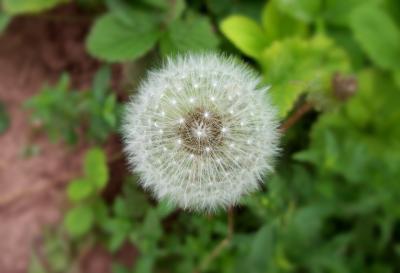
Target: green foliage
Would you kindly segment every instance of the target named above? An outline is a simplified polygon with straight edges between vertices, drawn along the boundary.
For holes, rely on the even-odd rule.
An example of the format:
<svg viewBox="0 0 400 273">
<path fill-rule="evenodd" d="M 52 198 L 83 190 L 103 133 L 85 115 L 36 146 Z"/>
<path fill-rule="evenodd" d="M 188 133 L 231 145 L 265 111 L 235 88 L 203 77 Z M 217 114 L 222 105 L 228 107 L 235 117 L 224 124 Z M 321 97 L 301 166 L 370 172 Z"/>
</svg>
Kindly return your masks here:
<svg viewBox="0 0 400 273">
<path fill-rule="evenodd" d="M 263 53 L 260 59 L 260 63 L 263 68 L 266 82 L 272 84 L 273 88 L 271 94 L 274 102 L 279 108 L 281 117 L 285 117 L 292 108 L 300 95 L 306 92 L 310 93 L 325 92 L 325 101 L 318 100 L 313 103 L 324 105 L 326 104 L 326 100 L 330 99 L 331 83 L 333 73 L 337 71 L 347 72 L 349 69 L 349 64 L 345 52 L 339 48 L 337 48 L 331 40 L 325 36 L 317 36 L 309 40 L 299 39 L 287 39 L 275 42 L 267 49 Z"/>
<path fill-rule="evenodd" d="M 48 134 L 51 140 L 55 141 L 61 138 L 69 144 L 76 144 L 80 132 L 85 127 L 85 134 L 90 140 L 99 141 L 105 141 L 111 132 L 116 132 L 121 108 L 117 101 L 115 94 L 109 93 L 109 89 L 110 69 L 106 66 L 99 70 L 95 76 L 91 90 L 83 91 L 69 90 L 69 78 L 65 73 L 60 79 L 56 86 L 46 86 L 41 90 L 39 94 L 29 99 L 24 106 L 32 110 L 31 118 L 32 124 L 38 124 L 44 128 Z"/>
<path fill-rule="evenodd" d="M 218 47 L 218 39 L 212 29 L 209 19 L 197 14 L 187 13 L 182 17 L 185 7 L 184 1 L 173 1 L 171 5 L 166 5 L 164 1 L 142 1 L 149 6 L 144 8 L 140 5 L 130 4 L 119 1 L 109 1 L 110 11 L 98 19 L 92 28 L 87 40 L 87 48 L 90 53 L 97 58 L 111 62 L 134 60 L 149 52 L 159 41 L 162 54 L 168 54 L 177 52 L 196 51 L 214 49 Z"/>
<path fill-rule="evenodd" d="M 282 119 L 289 116 L 305 100 L 317 110 L 305 115 L 285 133 L 282 143 L 282 153 L 273 176 L 265 178 L 265 184 L 261 190 L 243 199 L 235 212 L 234 233 L 229 243 L 216 255 L 214 247 L 229 234 L 226 213 L 198 215 L 174 209 L 166 203 L 156 203 L 137 184 L 138 177 L 118 172 L 118 177 L 125 177 L 121 191 L 106 200 L 102 197 L 107 184 L 114 185 L 114 172 L 111 178 L 106 156 L 100 148 L 90 149 L 83 160 L 83 174 L 69 182 L 66 192 L 71 205 L 65 216 L 61 230 L 46 236 L 44 252 L 53 272 L 71 272 L 76 266 L 80 251 L 95 244 L 102 244 L 113 255 L 127 243 L 133 244 L 140 252 L 132 268 L 113 262 L 114 273 L 152 272 L 291 273 L 344 273 L 361 272 L 365 273 L 400 272 L 400 239 L 399 235 L 400 211 L 397 204 L 400 197 L 399 171 L 400 159 L 400 112 L 399 25 L 398 0 L 330 0 L 210 1 L 164 1 L 160 0 L 118 1 L 105 1 L 108 10 L 96 20 L 87 41 L 88 48 L 93 55 L 108 61 L 133 60 L 156 48 L 162 55 L 216 48 L 221 45 L 226 51 L 238 53 L 229 43 L 236 47 L 261 72 L 264 84 L 272 84 L 270 91 Z M 69 91 L 67 77 L 62 78 L 56 86 L 46 88 L 28 104 L 33 110 L 33 117 L 52 135 L 76 141 L 80 128 L 86 128 L 87 136 L 106 136 L 115 131 L 120 120 L 119 107 L 114 95 L 108 92 L 110 72 L 105 67 L 97 73 L 90 92 Z M 337 92 L 344 92 L 346 85 L 337 86 L 333 83 L 338 75 L 353 75 L 358 88 L 345 99 L 338 98 Z M 35 255 L 32 261 L 32 273 L 48 272 Z M 217 23 L 227 40 L 223 41 L 212 27 Z"/>
<path fill-rule="evenodd" d="M 375 5 L 367 4 L 356 9 L 351 16 L 351 27 L 357 40 L 368 55 L 377 66 L 387 69 L 396 69 L 399 67 L 400 59 L 400 27 L 396 25 L 395 21 L 391 19 L 389 15 L 383 10 Z"/>
<path fill-rule="evenodd" d="M 308 29 L 306 24 L 302 22 L 303 16 L 295 16 L 278 8 L 281 2 L 277 1 L 269 1 L 264 8 L 261 16 L 262 22 L 262 27 L 250 19 L 237 16 L 231 16 L 224 20 L 220 26 L 223 33 L 245 54 L 255 59 L 259 64 L 263 73 L 265 82 L 273 86 L 271 91 L 274 103 L 278 106 L 280 115 L 283 118 L 289 113 L 297 101 L 300 95 L 307 93 L 314 94 L 309 98 L 321 108 L 327 107 L 334 103 L 333 98 L 328 95 L 331 90 L 331 81 L 334 73 L 339 71 L 343 73 L 349 72 L 350 66 L 346 52 L 337 46 L 327 35 L 320 33 L 310 37 L 306 36 Z M 288 5 L 295 5 L 308 2 L 293 2 L 287 1 Z M 319 92 L 327 95 L 314 95 Z M 320 97 L 325 97 L 322 101 Z"/>
<path fill-rule="evenodd" d="M 65 217 L 65 227 L 70 236 L 75 237 L 80 237 L 88 232 L 93 227 L 97 202 L 101 202 L 97 198 L 98 193 L 104 189 L 108 180 L 108 170 L 105 153 L 101 149 L 97 148 L 93 148 L 86 153 L 84 160 L 84 176 L 80 178 L 71 181 L 68 186 L 67 191 L 67 195 L 72 202 L 76 202 L 77 206 L 75 206 L 68 211 Z"/>
<path fill-rule="evenodd" d="M 37 13 L 54 7 L 62 3 L 66 3 L 70 0 L 2 0 L 2 4 L 4 11 L 8 13 L 9 14 L 15 15 L 25 13 Z"/>
</svg>

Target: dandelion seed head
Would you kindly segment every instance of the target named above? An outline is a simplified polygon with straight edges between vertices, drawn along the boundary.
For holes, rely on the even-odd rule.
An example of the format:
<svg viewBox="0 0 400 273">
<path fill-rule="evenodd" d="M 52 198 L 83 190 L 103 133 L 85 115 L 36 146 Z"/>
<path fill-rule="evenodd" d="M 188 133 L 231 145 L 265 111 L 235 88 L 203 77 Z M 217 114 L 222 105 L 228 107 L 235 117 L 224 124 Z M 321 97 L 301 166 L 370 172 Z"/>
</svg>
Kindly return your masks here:
<svg viewBox="0 0 400 273">
<path fill-rule="evenodd" d="M 269 101 L 268 93 L 259 86 L 260 80 L 247 66 L 234 59 L 214 54 L 205 54 L 193 55 L 189 54 L 173 59 L 169 59 L 161 69 L 150 72 L 147 78 L 141 85 L 137 96 L 127 104 L 124 121 L 124 135 L 125 151 L 131 167 L 141 175 L 140 185 L 152 192 L 157 199 L 165 199 L 184 209 L 200 211 L 213 211 L 219 208 L 226 208 L 236 204 L 242 196 L 258 189 L 262 182 L 261 177 L 273 170 L 273 162 L 278 150 L 278 123 L 276 117 L 276 111 Z"/>
</svg>

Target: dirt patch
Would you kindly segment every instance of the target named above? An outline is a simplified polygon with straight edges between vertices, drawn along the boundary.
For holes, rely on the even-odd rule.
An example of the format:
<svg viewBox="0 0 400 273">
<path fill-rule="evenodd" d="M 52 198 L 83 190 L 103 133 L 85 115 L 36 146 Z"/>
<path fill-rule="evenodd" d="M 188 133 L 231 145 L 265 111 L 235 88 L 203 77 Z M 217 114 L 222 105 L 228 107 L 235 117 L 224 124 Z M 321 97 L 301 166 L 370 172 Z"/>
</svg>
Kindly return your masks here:
<svg viewBox="0 0 400 273">
<path fill-rule="evenodd" d="M 28 115 L 22 106 L 25 100 L 36 93 L 45 82 L 55 82 L 63 71 L 68 71 L 72 76 L 73 82 L 76 87 L 87 87 L 90 83 L 94 72 L 99 66 L 98 62 L 89 57 L 84 50 L 83 41 L 91 22 L 74 22 L 52 21 L 34 17 L 16 18 L 0 39 L 0 100 L 4 103 L 11 118 L 10 128 L 0 136 L 0 236 L 0 272 L 15 273 L 26 272 L 33 242 L 40 234 L 43 226 L 56 223 L 60 220 L 62 208 L 65 204 L 64 194 L 63 190 L 66 182 L 80 173 L 81 165 L 81 158 L 86 147 L 72 149 L 61 144 L 50 144 L 45 136 L 35 137 L 33 142 L 40 147 L 39 155 L 27 158 L 23 156 L 23 151 L 32 141 L 32 135 L 28 120 Z M 73 7 L 67 7 L 55 12 L 64 15 L 77 12 Z"/>
</svg>

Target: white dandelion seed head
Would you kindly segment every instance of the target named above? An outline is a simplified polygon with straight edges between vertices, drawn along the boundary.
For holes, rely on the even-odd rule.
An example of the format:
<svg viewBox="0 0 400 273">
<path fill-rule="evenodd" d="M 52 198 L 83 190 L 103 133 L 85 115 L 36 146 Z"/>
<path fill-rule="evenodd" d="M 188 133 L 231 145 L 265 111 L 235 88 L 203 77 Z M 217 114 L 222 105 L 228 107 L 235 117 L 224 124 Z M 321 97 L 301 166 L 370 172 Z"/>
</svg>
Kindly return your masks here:
<svg viewBox="0 0 400 273">
<path fill-rule="evenodd" d="M 260 80 L 248 67 L 235 59 L 213 54 L 190 55 L 169 59 L 161 69 L 150 72 L 147 78 L 140 86 L 138 94 L 127 106 L 124 123 L 124 133 L 125 151 L 131 167 L 141 175 L 140 185 L 152 192 L 157 199 L 165 199 L 184 209 L 200 211 L 213 211 L 218 208 L 226 208 L 237 203 L 240 197 L 257 189 L 262 181 L 262 176 L 272 170 L 273 161 L 278 149 L 278 125 L 275 108 L 270 104 L 266 90 L 258 87 Z"/>
</svg>

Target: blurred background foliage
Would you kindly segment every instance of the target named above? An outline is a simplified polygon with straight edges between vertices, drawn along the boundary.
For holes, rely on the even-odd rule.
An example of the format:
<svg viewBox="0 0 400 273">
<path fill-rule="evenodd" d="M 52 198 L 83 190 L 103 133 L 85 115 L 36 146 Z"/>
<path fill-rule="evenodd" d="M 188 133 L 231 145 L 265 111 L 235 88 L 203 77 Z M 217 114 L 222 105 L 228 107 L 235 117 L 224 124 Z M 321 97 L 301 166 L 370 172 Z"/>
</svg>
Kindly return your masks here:
<svg viewBox="0 0 400 273">
<path fill-rule="evenodd" d="M 63 75 L 57 85 L 44 87 L 39 94 L 27 101 L 26 106 L 31 112 L 32 122 L 40 124 L 51 138 L 75 145 L 79 136 L 98 146 L 118 130 L 122 100 L 117 98 L 111 89 L 109 63 L 134 63 L 149 55 L 155 60 L 178 53 L 209 50 L 216 50 L 242 58 L 261 73 L 264 84 L 272 85 L 270 91 L 282 119 L 296 121 L 285 133 L 275 174 L 266 178 L 263 190 L 244 199 L 235 211 L 234 234 L 230 236 L 225 212 L 214 215 L 198 215 L 176 210 L 163 203 L 157 204 L 135 184 L 138 177 L 125 173 L 123 189 L 112 201 L 106 201 L 101 194 L 109 181 L 110 160 L 101 148 L 90 149 L 85 156 L 82 175 L 69 183 L 66 193 L 71 205 L 61 226 L 47 232 L 44 251 L 49 263 L 45 268 L 33 252 L 30 273 L 53 272 L 75 272 L 78 253 L 89 246 L 102 243 L 113 254 L 130 241 L 140 252 L 132 268 L 114 262 L 113 273 L 182 272 L 241 272 L 262 273 L 284 272 L 381 273 L 400 272 L 400 136 L 400 0 L 271 0 L 267 1 L 195 0 L 76 0 L 77 4 L 95 18 L 86 40 L 87 52 L 104 63 L 88 92 L 77 92 L 69 87 L 68 75 Z M 0 30 L 4 29 L 13 16 L 43 12 L 69 0 L 1 0 L 3 9 L 0 15 Z M 8 118 L 0 103 L 0 132 L 6 129 Z M 225 237 L 229 243 L 215 255 L 215 247 Z"/>
</svg>

